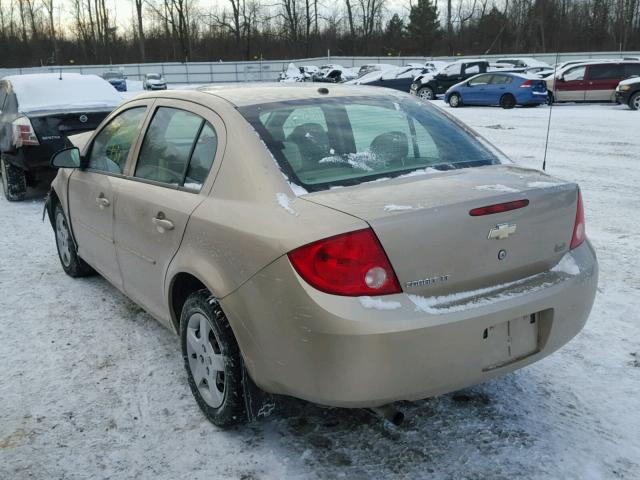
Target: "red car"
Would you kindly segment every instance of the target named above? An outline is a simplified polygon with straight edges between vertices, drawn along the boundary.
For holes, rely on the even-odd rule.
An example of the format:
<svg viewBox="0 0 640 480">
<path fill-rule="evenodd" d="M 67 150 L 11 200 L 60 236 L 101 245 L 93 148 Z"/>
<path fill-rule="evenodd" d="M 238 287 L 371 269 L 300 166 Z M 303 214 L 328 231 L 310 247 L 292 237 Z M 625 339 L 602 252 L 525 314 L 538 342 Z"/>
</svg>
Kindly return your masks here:
<svg viewBox="0 0 640 480">
<path fill-rule="evenodd" d="M 572 65 L 561 70 L 546 80 L 550 101 L 561 102 L 569 101 L 574 102 L 615 102 L 615 90 L 620 81 L 635 76 L 640 76 L 640 61 L 600 61 Z"/>
</svg>

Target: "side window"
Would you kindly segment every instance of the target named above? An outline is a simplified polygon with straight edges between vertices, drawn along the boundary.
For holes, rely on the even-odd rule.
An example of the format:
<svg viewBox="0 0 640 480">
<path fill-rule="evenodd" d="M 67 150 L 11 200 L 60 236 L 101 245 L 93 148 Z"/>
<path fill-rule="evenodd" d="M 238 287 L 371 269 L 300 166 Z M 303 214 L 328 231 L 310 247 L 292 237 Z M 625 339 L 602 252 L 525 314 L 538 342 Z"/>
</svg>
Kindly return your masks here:
<svg viewBox="0 0 640 480">
<path fill-rule="evenodd" d="M 491 80 L 491 84 L 503 85 L 510 84 L 512 80 L 512 78 L 506 75 L 493 75 Z"/>
<path fill-rule="evenodd" d="M 581 67 L 576 67 L 568 70 L 564 75 L 564 81 L 579 81 L 584 80 L 586 68 L 585 66 L 579 66 Z"/>
<path fill-rule="evenodd" d="M 634 76 L 640 76 L 640 63 L 635 63 L 637 64 L 626 64 L 625 67 L 625 78 L 628 78 Z"/>
<path fill-rule="evenodd" d="M 199 190 L 211 166 L 217 145 L 217 139 L 212 127 L 208 126 L 208 131 L 204 128 L 206 121 L 199 116 L 190 112 L 170 107 L 159 107 L 155 113 L 146 132 L 138 158 L 134 176 L 139 178 L 177 186 L 185 186 L 195 190 Z M 189 173 L 191 157 L 197 158 L 191 171 L 192 177 L 185 183 L 185 178 Z"/>
<path fill-rule="evenodd" d="M 489 83 L 491 79 L 491 75 L 480 75 L 470 80 L 469 83 L 470 86 L 485 85 Z"/>
<path fill-rule="evenodd" d="M 472 65 L 467 65 L 465 68 L 465 74 L 470 74 L 468 75 L 480 73 L 480 65 L 478 64 L 470 64 Z"/>
<path fill-rule="evenodd" d="M 123 112 L 111 120 L 98 134 L 95 139 L 92 146 L 88 164 L 88 168 L 90 169 L 114 173 L 122 173 L 130 150 L 139 128 L 143 120 L 146 110 L 145 106 L 131 108 Z"/>
<path fill-rule="evenodd" d="M 460 63 L 453 63 L 445 68 L 442 72 L 444 75 L 449 76 L 453 76 L 460 75 L 462 71 L 462 64 Z"/>
<path fill-rule="evenodd" d="M 218 143 L 216 132 L 207 121 L 202 128 L 191 157 L 184 182 L 184 187 L 194 190 L 199 191 L 204 183 L 213 163 Z"/>
<path fill-rule="evenodd" d="M 602 64 L 598 65 L 591 65 L 589 68 L 589 80 L 602 80 L 617 79 L 622 77 L 622 66 L 615 64 Z"/>
</svg>

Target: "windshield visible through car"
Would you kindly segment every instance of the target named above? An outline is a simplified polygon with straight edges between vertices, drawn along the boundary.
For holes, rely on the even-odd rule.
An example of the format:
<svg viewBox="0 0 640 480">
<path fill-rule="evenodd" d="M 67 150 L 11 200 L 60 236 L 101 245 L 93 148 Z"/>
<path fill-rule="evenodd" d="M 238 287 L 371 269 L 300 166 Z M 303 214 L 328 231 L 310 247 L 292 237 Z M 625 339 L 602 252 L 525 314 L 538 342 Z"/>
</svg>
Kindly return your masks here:
<svg viewBox="0 0 640 480">
<path fill-rule="evenodd" d="M 367 181 L 398 176 L 428 169 L 445 170 L 502 163 L 497 156 L 470 133 L 437 110 L 416 99 L 389 96 L 333 98 L 279 102 L 248 106 L 239 110 L 257 131 L 286 176 L 309 191 L 316 191 L 338 186 L 355 185 Z"/>
<path fill-rule="evenodd" d="M 153 80 L 157 80 L 161 79 L 161 76 L 158 74 L 147 74 L 147 78 Z"/>
<path fill-rule="evenodd" d="M 120 79 L 122 78 L 122 74 L 121 74 L 114 72 L 108 72 L 103 74 L 103 78 L 106 79 Z"/>
</svg>

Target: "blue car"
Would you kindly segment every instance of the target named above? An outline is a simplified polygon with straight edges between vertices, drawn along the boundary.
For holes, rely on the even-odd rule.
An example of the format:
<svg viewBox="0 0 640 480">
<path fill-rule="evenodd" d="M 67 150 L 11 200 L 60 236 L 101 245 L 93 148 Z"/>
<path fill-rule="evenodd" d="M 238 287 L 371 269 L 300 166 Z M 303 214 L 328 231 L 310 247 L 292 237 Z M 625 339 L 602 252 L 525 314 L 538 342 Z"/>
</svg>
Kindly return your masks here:
<svg viewBox="0 0 640 480">
<path fill-rule="evenodd" d="M 110 72 L 105 72 L 102 76 L 102 78 L 108 81 L 116 90 L 121 91 L 127 91 L 127 85 L 126 80 L 123 74 L 118 72 L 112 71 Z"/>
<path fill-rule="evenodd" d="M 445 94 L 445 101 L 454 108 L 464 105 L 498 105 L 506 109 L 512 108 L 517 105 L 530 106 L 535 106 L 546 103 L 548 94 L 546 83 L 540 79 L 535 79 L 521 74 L 501 72 L 490 72 L 477 75 L 469 79 L 450 87 Z"/>
</svg>

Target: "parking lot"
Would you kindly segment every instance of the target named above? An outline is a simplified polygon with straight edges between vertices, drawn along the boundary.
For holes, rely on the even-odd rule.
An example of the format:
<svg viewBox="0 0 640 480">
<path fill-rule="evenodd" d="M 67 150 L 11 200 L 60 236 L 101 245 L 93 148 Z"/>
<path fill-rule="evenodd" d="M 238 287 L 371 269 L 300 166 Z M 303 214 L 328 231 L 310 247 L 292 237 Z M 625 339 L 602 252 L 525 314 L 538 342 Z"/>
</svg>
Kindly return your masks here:
<svg viewBox="0 0 640 480">
<path fill-rule="evenodd" d="M 637 478 L 640 467 L 640 234 L 638 193 L 640 149 L 639 114 L 621 106 L 564 104 L 553 106 L 546 171 L 582 185 L 588 234 L 597 251 L 600 264 L 599 292 L 585 330 L 553 356 L 515 373 L 466 390 L 423 401 L 400 405 L 408 419 L 400 428 L 388 424 L 362 410 L 325 409 L 299 401 L 286 402 L 272 417 L 234 431 L 220 431 L 203 417 L 189 392 L 177 338 L 101 278 L 71 279 L 61 270 L 50 225 L 42 222 L 43 191 L 31 192 L 27 202 L 9 203 L 1 197 L 0 328 L 0 478 L 133 478 L 142 479 L 415 478 L 470 479 L 555 478 L 574 479 Z M 437 101 L 524 166 L 541 168 L 549 108 L 451 108 Z"/>
</svg>

